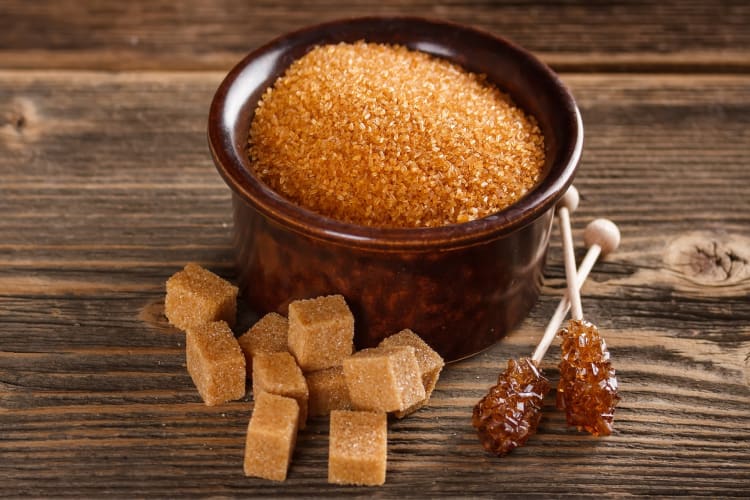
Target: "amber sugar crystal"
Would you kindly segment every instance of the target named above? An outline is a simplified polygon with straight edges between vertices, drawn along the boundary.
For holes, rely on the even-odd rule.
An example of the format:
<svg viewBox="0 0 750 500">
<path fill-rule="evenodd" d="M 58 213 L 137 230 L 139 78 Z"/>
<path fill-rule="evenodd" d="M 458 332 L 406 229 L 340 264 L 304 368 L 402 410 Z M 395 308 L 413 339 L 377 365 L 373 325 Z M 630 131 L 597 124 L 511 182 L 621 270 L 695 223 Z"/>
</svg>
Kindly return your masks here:
<svg viewBox="0 0 750 500">
<path fill-rule="evenodd" d="M 299 407 L 294 399 L 267 393 L 259 393 L 255 398 L 253 413 L 248 425 L 244 458 L 244 469 L 245 475 L 258 477 L 278 481 L 285 480 L 295 445 L 298 428 Z"/>
<path fill-rule="evenodd" d="M 466 222 L 492 214 L 518 201 L 540 180 L 545 158 L 544 139 L 534 118 L 515 105 L 510 98 L 481 75 L 471 73 L 443 59 L 399 46 L 360 42 L 319 46 L 298 60 L 263 94 L 251 125 L 248 151 L 254 173 L 272 188 L 295 203 L 329 217 L 358 224 L 388 227 L 426 227 Z"/>
<path fill-rule="evenodd" d="M 541 410 L 544 397 L 550 388 L 548 381 L 530 358 L 522 358 L 518 360 L 509 359 L 506 371 L 500 374 L 496 385 L 491 388 L 488 394 L 478 402 L 473 411 L 472 424 L 477 429 L 480 441 L 486 450 L 501 456 L 524 444 L 536 431 L 542 415 Z"/>
<path fill-rule="evenodd" d="M 245 382 L 246 376 L 245 359 L 237 341 L 227 323 L 223 321 L 219 321 L 189 328 L 186 332 L 186 359 L 187 369 L 198 391 L 206 405 L 211 406 L 242 398 L 245 393 Z"/>
<path fill-rule="evenodd" d="M 384 412 L 403 412 L 424 400 L 426 396 L 414 348 L 410 346 L 395 346 L 364 349 L 343 361 L 344 375 L 354 409 Z"/>
<path fill-rule="evenodd" d="M 289 351 L 293 354 L 301 368 L 306 372 L 319 370 L 341 365 L 343 359 L 349 356 L 353 350 L 354 326 L 354 318 L 345 301 L 341 295 L 331 295 L 312 299 L 298 300 L 289 304 L 289 319 L 288 342 Z"/>
<path fill-rule="evenodd" d="M 403 411 L 395 412 L 396 418 L 401 418 L 414 412 L 426 404 L 429 400 L 438 380 L 441 371 L 444 366 L 444 359 L 435 351 L 420 337 L 410 329 L 406 329 L 384 339 L 379 345 L 384 347 L 409 346 L 415 348 L 415 354 L 420 371 L 425 392 L 425 398 Z"/>
<path fill-rule="evenodd" d="M 333 410 L 330 417 L 328 472 L 328 483 L 366 485 L 381 485 L 385 483 L 387 462 L 387 417 L 385 413 L 375 413 L 359 411 L 353 411 Z"/>
<path fill-rule="evenodd" d="M 287 352 L 279 352 L 267 354 L 260 353 L 254 358 L 252 378 L 253 393 L 256 398 L 261 392 L 265 392 L 293 398 L 298 402 L 300 414 L 299 419 L 299 427 L 304 429 L 308 411 L 309 392 L 306 380 L 301 370 L 292 355 Z"/>
<path fill-rule="evenodd" d="M 340 366 L 317 371 L 310 372 L 305 375 L 309 391 L 309 416 L 321 416 L 328 415 L 333 410 L 347 410 L 352 408 L 352 406 L 342 367 Z"/>
<path fill-rule="evenodd" d="M 252 377 L 252 358 L 257 355 L 263 353 L 267 353 L 284 352 L 288 351 L 288 320 L 284 317 L 276 313 L 268 313 L 260 319 L 245 333 L 238 338 L 239 343 L 245 356 L 248 377 Z"/>
<path fill-rule="evenodd" d="M 619 399 L 617 391 L 618 384 L 615 371 L 611 364 L 608 350 L 596 326 L 586 321 L 571 320 L 568 327 L 560 331 L 562 360 L 559 365 L 560 373 L 560 380 L 557 391 L 557 407 L 565 410 L 568 425 L 575 426 L 580 430 L 585 430 L 596 436 L 606 436 L 611 434 L 613 424 L 615 407 Z"/>
<path fill-rule="evenodd" d="M 225 321 L 230 327 L 234 325 L 236 317 L 236 300 L 238 288 L 211 272 L 194 263 L 189 263 L 181 270 L 168 279 L 166 285 L 165 314 L 170 323 L 183 330 L 195 326 L 215 321 Z"/>
</svg>

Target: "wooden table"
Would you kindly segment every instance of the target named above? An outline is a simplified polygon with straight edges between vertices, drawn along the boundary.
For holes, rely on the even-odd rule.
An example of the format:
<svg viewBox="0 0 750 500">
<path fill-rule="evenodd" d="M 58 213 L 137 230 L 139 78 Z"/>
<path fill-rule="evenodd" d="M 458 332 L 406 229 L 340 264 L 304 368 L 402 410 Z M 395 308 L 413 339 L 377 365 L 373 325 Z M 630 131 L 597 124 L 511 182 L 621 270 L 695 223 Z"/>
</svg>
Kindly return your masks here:
<svg viewBox="0 0 750 500">
<path fill-rule="evenodd" d="M 745 1 L 584 2 L 459 2 L 385 0 L 337 5 L 333 1 L 124 2 L 118 1 L 36 2 L 5 0 L 0 7 L 0 496 L 144 497 L 281 495 L 500 496 L 750 495 L 750 35 L 750 9 Z M 585 312 L 603 329 L 618 371 L 622 395 L 613 436 L 599 440 L 566 428 L 550 394 L 539 434 L 503 460 L 482 451 L 470 423 L 471 408 L 510 358 L 530 353 L 563 291 L 564 275 L 558 239 L 553 239 L 542 298 L 522 326 L 488 352 L 446 368 L 428 409 L 390 425 L 387 484 L 378 490 L 327 485 L 327 421 L 316 421 L 302 433 L 286 483 L 243 477 L 244 434 L 252 406 L 251 398 L 214 408 L 203 406 L 185 369 L 184 338 L 163 319 L 164 281 L 188 261 L 197 261 L 232 280 L 230 193 L 212 166 L 205 139 L 207 106 L 224 73 L 248 51 L 288 30 L 337 17 L 369 14 L 427 15 L 473 25 L 508 37 L 535 52 L 560 73 L 578 100 L 586 129 L 585 150 L 576 182 L 583 198 L 573 223 L 582 258 L 581 229 L 593 218 L 607 216 L 619 223 L 623 236 L 621 249 L 597 266 L 583 291 Z M 558 380 L 556 344 L 543 364 L 554 384 Z"/>
</svg>

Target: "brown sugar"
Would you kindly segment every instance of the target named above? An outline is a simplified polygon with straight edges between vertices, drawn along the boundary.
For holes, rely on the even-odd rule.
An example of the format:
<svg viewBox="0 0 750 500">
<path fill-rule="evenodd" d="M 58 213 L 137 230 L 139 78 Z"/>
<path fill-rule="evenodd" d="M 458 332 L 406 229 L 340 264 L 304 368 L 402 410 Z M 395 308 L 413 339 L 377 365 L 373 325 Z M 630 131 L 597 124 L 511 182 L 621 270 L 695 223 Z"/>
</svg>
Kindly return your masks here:
<svg viewBox="0 0 750 500">
<path fill-rule="evenodd" d="M 426 396 L 414 348 L 410 346 L 397 346 L 365 349 L 344 360 L 343 367 L 345 378 L 354 409 L 384 412 L 402 412 L 424 400 Z"/>
<path fill-rule="evenodd" d="M 527 114 L 482 75 L 471 73 L 448 61 L 400 46 L 360 42 L 318 46 L 293 63 L 262 97 L 250 128 L 248 153 L 254 173 L 269 186 L 293 202 L 321 214 L 346 222 L 383 227 L 427 227 L 466 222 L 493 214 L 521 199 L 541 178 L 545 157 L 544 139 L 533 116 Z"/>
<path fill-rule="evenodd" d="M 206 405 L 211 406 L 242 398 L 245 394 L 245 381 L 246 377 L 245 360 L 239 345 L 227 323 L 223 321 L 219 321 L 189 328 L 186 332 L 186 359 L 187 369 L 198 391 Z"/>
<path fill-rule="evenodd" d="M 236 316 L 236 300 L 238 288 L 211 272 L 194 263 L 188 263 L 185 268 L 169 278 L 166 284 L 165 314 L 170 323 L 183 330 L 206 323 L 217 321 L 225 321 L 230 327 L 234 325 Z"/>
<path fill-rule="evenodd" d="M 534 361 L 529 358 L 514 359 L 510 358 L 505 371 L 498 376 L 497 382 L 481 400 L 474 407 L 472 417 L 472 425 L 477 429 L 480 442 L 486 450 L 502 456 L 523 445 L 536 431 L 542 416 L 543 399 L 550 388 L 549 382 Z"/>
<path fill-rule="evenodd" d="M 610 360 L 610 356 L 605 342 L 596 326 L 586 321 L 578 320 L 571 320 L 568 327 L 558 332 L 562 338 L 561 349 L 560 380 L 557 391 L 557 408 L 565 410 L 568 425 L 587 431 L 596 436 L 607 436 L 612 433 L 615 408 L 620 398 L 618 394 L 618 384 L 615 370 Z"/>
<path fill-rule="evenodd" d="M 309 391 L 309 416 L 321 416 L 328 415 L 333 410 L 347 410 L 352 408 L 351 399 L 350 399 L 342 367 L 340 366 L 307 373 L 306 378 Z"/>
<path fill-rule="evenodd" d="M 298 420 L 299 410 L 297 402 L 293 399 L 264 392 L 256 395 L 253 412 L 248 425 L 244 458 L 244 472 L 246 476 L 253 476 L 278 481 L 285 480 L 295 445 L 298 428 Z"/>
<path fill-rule="evenodd" d="M 381 341 L 380 346 L 386 347 L 405 346 L 412 346 L 415 350 L 415 355 L 419 366 L 426 395 L 424 399 L 411 406 L 404 411 L 395 413 L 396 418 L 401 418 L 416 411 L 428 402 L 436 385 L 441 371 L 444 366 L 444 359 L 435 351 L 420 337 L 415 333 L 409 329 L 405 329 Z"/>
<path fill-rule="evenodd" d="M 330 417 L 328 472 L 328 482 L 339 484 L 370 485 L 381 485 L 385 483 L 387 460 L 387 418 L 385 413 L 333 410 Z"/>
<path fill-rule="evenodd" d="M 341 295 L 332 295 L 310 299 L 293 301 L 289 306 L 289 319 L 288 342 L 289 351 L 293 354 L 302 370 L 306 372 L 319 370 L 340 365 L 343 359 L 353 352 L 354 318 L 345 301 Z"/>
<path fill-rule="evenodd" d="M 276 313 L 268 313 L 259 320 L 245 333 L 238 338 L 239 343 L 245 356 L 248 377 L 252 377 L 252 358 L 258 354 L 265 353 L 285 352 L 289 350 L 287 345 L 288 339 L 288 323 L 287 319 Z"/>
<path fill-rule="evenodd" d="M 299 420 L 299 427 L 304 429 L 307 416 L 309 394 L 306 380 L 301 370 L 292 355 L 287 352 L 279 352 L 268 354 L 259 354 L 254 358 L 252 375 L 253 393 L 256 398 L 262 392 L 266 392 L 292 398 L 298 402 L 300 415 Z"/>
</svg>

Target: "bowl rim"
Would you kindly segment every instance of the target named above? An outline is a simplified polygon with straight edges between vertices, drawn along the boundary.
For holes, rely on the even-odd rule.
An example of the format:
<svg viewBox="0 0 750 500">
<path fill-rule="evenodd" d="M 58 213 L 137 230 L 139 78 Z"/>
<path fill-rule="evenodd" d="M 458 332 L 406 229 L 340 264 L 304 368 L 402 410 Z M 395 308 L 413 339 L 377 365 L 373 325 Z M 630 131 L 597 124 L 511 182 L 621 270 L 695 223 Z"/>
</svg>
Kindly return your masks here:
<svg viewBox="0 0 750 500">
<path fill-rule="evenodd" d="M 505 38 L 480 29 L 443 20 L 411 16 L 366 16 L 345 18 L 309 26 L 283 34 L 250 52 L 232 68 L 219 85 L 212 99 L 209 111 L 207 136 L 209 148 L 217 170 L 234 193 L 266 217 L 288 229 L 312 238 L 342 245 L 378 250 L 423 250 L 450 249 L 471 246 L 502 237 L 531 223 L 554 206 L 572 183 L 582 153 L 583 139 L 583 126 L 579 110 L 572 95 L 554 71 L 527 50 Z M 548 79 L 563 102 L 563 110 L 571 130 L 574 142 L 572 148 L 563 146 L 559 149 L 567 153 L 550 166 L 549 172 L 557 171 L 558 175 L 553 176 L 549 173 L 522 198 L 499 212 L 468 222 L 432 227 L 418 227 L 412 228 L 367 226 L 340 221 L 317 213 L 288 200 L 251 174 L 236 153 L 229 128 L 223 126 L 228 94 L 238 82 L 238 78 L 252 62 L 279 49 L 283 44 L 320 32 L 325 32 L 338 26 L 388 22 L 413 23 L 470 34 L 503 46 L 532 66 L 534 71 Z"/>
</svg>

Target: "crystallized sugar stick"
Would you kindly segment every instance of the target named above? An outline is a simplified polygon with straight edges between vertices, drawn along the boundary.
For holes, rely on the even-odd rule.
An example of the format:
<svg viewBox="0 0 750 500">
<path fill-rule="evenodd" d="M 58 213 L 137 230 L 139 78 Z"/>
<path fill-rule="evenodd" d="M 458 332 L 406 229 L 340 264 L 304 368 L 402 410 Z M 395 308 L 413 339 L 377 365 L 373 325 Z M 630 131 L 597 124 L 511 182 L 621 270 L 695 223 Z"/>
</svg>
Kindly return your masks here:
<svg viewBox="0 0 750 500">
<path fill-rule="evenodd" d="M 538 367 L 571 304 L 566 294 L 560 302 L 532 358 L 510 359 L 506 371 L 498 377 L 498 382 L 475 407 L 473 417 L 473 425 L 477 428 L 481 442 L 486 449 L 501 456 L 524 444 L 529 437 L 535 433 L 541 416 L 542 401 L 549 388 L 549 383 Z M 604 219 L 597 219 L 588 225 L 584 237 L 589 250 L 576 276 L 575 285 L 579 290 L 599 256 L 613 251 L 619 244 L 619 231 L 612 222 Z M 579 198 L 576 189 L 571 187 L 558 206 L 558 213 L 562 212 L 563 206 L 567 215 L 577 207 Z"/>
<path fill-rule="evenodd" d="M 542 401 L 550 388 L 549 381 L 545 378 L 537 365 L 530 358 L 510 359 L 505 372 L 499 375 L 497 382 L 473 409 L 472 424 L 477 430 L 480 441 L 485 449 L 499 456 L 503 456 L 525 443 L 535 432 L 541 418 Z"/>
<path fill-rule="evenodd" d="M 562 359 L 560 363 L 560 380 L 557 392 L 557 408 L 565 410 L 568 425 L 575 426 L 580 430 L 585 430 L 596 436 L 605 436 L 611 434 L 615 405 L 619 399 L 615 371 L 610 362 L 608 350 L 595 325 L 583 320 L 583 315 L 573 253 L 573 247 L 570 228 L 566 210 L 561 210 L 561 232 L 563 233 L 566 275 L 571 306 L 571 319 L 567 328 L 560 330 L 562 340 L 561 349 Z M 619 241 L 619 231 L 605 223 L 600 223 L 595 227 L 608 237 L 601 240 L 604 245 L 616 246 Z M 589 235 L 588 241 L 592 240 L 593 236 Z"/>
<path fill-rule="evenodd" d="M 612 252 L 619 246 L 620 240 L 619 230 L 613 222 L 607 219 L 597 219 L 588 224 L 584 232 L 584 241 L 589 249 L 581 263 L 576 274 L 575 284 L 578 291 L 582 287 L 590 272 L 599 257 Z M 532 356 L 532 360 L 539 364 L 543 358 L 571 306 L 568 293 L 566 292 L 548 324 L 543 337 Z"/>
<path fill-rule="evenodd" d="M 473 409 L 472 424 L 477 430 L 480 441 L 486 450 L 502 456 L 522 445 L 535 433 L 541 417 L 541 410 L 544 397 L 550 388 L 549 382 L 544 376 L 536 361 L 529 358 L 522 358 L 517 360 L 510 358 L 506 371 L 499 375 L 497 382 Z M 579 197 L 576 189 L 571 186 L 558 205 L 558 214 L 564 210 L 565 214 L 577 208 Z"/>
</svg>

